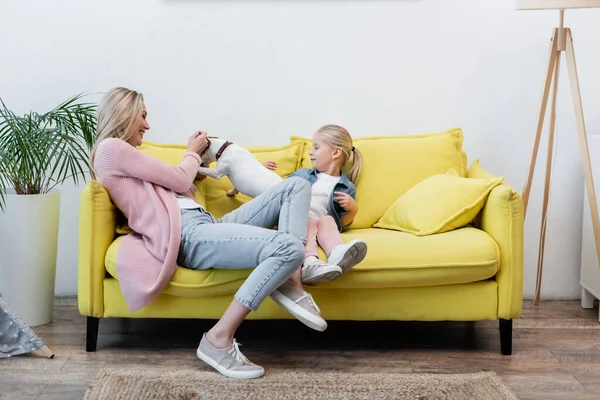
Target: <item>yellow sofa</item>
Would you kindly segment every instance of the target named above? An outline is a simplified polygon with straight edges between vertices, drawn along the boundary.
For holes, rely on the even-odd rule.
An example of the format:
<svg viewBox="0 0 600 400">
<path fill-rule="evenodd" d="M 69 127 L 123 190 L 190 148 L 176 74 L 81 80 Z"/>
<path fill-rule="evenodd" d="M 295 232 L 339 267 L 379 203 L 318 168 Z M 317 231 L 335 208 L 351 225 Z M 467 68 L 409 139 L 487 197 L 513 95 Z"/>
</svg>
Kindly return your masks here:
<svg viewBox="0 0 600 400">
<path fill-rule="evenodd" d="M 344 241 L 362 237 L 368 244 L 368 254 L 364 261 L 338 280 L 307 289 L 312 293 L 326 320 L 376 320 L 459 321 L 500 320 L 501 354 L 512 354 L 512 319 L 520 317 L 522 302 L 523 267 L 523 208 L 520 196 L 506 182 L 496 186 L 488 195 L 482 209 L 471 223 L 448 232 L 423 236 L 373 226 L 401 194 L 428 177 L 453 169 L 466 178 L 492 178 L 476 161 L 468 169 L 466 155 L 462 150 L 463 133 L 457 128 L 444 132 L 420 135 L 355 138 L 355 146 L 362 152 L 364 159 L 363 171 L 357 186 L 359 213 L 350 228 L 342 234 Z M 99 318 L 123 317 L 140 318 L 219 318 L 251 270 L 216 270 L 194 271 L 179 267 L 162 294 L 150 304 L 134 313 L 127 310 L 117 279 L 115 259 L 122 236 L 130 230 L 102 186 L 92 179 L 82 191 L 79 226 L 78 281 L 78 304 L 81 315 L 87 316 L 87 351 L 95 351 Z M 260 161 L 273 160 L 278 163 L 277 173 L 285 178 L 298 168 L 311 166 L 308 156 L 311 140 L 293 136 L 287 146 L 249 147 Z M 226 197 L 225 192 L 232 186 L 226 177 L 219 181 L 209 178 L 197 183 L 197 201 L 218 217 L 249 200 L 246 196 Z M 139 149 L 170 164 L 179 164 L 185 152 L 185 146 L 145 143 Z M 281 319 L 294 318 L 267 298 L 257 311 L 250 314 L 249 319 Z"/>
</svg>

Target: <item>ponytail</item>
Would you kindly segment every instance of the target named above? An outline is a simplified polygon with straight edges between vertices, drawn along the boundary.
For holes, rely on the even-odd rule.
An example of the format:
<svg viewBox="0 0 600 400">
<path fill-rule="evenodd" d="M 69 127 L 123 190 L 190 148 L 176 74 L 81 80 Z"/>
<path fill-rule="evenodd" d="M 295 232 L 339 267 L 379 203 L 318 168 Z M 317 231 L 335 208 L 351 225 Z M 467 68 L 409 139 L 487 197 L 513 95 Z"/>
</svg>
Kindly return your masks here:
<svg viewBox="0 0 600 400">
<path fill-rule="evenodd" d="M 360 175 L 362 168 L 363 158 L 361 152 L 353 146 L 352 149 L 352 164 L 348 176 L 351 181 L 356 184 Z"/>
</svg>

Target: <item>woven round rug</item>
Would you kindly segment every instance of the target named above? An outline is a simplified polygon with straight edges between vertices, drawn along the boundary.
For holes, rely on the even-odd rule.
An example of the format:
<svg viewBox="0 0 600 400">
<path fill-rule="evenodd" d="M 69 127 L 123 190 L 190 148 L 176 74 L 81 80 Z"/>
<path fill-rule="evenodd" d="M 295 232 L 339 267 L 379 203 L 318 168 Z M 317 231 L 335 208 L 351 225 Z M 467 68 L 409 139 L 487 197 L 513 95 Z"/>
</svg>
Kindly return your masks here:
<svg viewBox="0 0 600 400">
<path fill-rule="evenodd" d="M 518 398 L 494 372 L 483 372 L 468 374 L 412 374 L 368 373 L 364 374 L 332 373 L 268 372 L 263 378 L 251 380 L 242 380 L 226 378 L 216 372 L 180 370 L 181 371 L 133 370 L 103 369 L 86 393 L 84 400 L 113 399 L 162 399 L 181 400 L 204 399 L 290 399 L 367 399 L 371 400 L 390 399 L 437 399 L 470 400 L 474 399 L 503 400 L 514 400 Z"/>
</svg>

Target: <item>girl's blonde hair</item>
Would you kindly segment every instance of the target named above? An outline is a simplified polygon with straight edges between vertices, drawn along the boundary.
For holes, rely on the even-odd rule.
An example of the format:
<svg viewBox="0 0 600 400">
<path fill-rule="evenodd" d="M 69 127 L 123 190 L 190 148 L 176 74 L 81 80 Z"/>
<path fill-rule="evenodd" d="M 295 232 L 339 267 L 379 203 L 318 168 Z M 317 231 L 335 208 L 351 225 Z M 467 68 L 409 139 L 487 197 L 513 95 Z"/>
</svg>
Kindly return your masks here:
<svg viewBox="0 0 600 400">
<path fill-rule="evenodd" d="M 143 110 L 143 95 L 135 91 L 121 87 L 116 87 L 111 89 L 105 94 L 100 103 L 98 108 L 97 117 L 96 142 L 90 153 L 90 172 L 93 179 L 97 179 L 93 165 L 95 156 L 98 146 L 104 139 L 111 138 L 119 138 L 128 142 L 129 140 L 136 131 L 138 122 Z"/>
<path fill-rule="evenodd" d="M 349 161 L 352 155 L 352 163 L 348 175 L 349 179 L 354 183 L 356 183 L 360 175 L 362 168 L 362 155 L 359 150 L 353 146 L 352 139 L 348 131 L 343 127 L 336 125 L 325 125 L 316 132 L 323 141 L 333 148 L 338 148 L 342 151 L 343 157 L 341 166 L 344 166 Z"/>
</svg>

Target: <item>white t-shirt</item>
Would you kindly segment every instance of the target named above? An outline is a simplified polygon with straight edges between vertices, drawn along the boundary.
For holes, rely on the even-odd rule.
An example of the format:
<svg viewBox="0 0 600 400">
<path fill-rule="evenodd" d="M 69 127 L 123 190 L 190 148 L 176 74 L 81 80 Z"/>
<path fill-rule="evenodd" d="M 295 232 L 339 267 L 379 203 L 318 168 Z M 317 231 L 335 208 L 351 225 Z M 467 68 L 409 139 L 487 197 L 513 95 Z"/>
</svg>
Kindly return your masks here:
<svg viewBox="0 0 600 400">
<path fill-rule="evenodd" d="M 193 200 L 188 197 L 175 194 L 180 209 L 192 209 L 201 208 L 202 210 L 202 206 L 200 204 Z"/>
<path fill-rule="evenodd" d="M 314 218 L 322 218 L 328 214 L 329 197 L 335 186 L 340 181 L 340 176 L 333 176 L 323 173 L 317 173 L 317 181 L 312 186 L 312 192 L 309 217 Z"/>
</svg>

